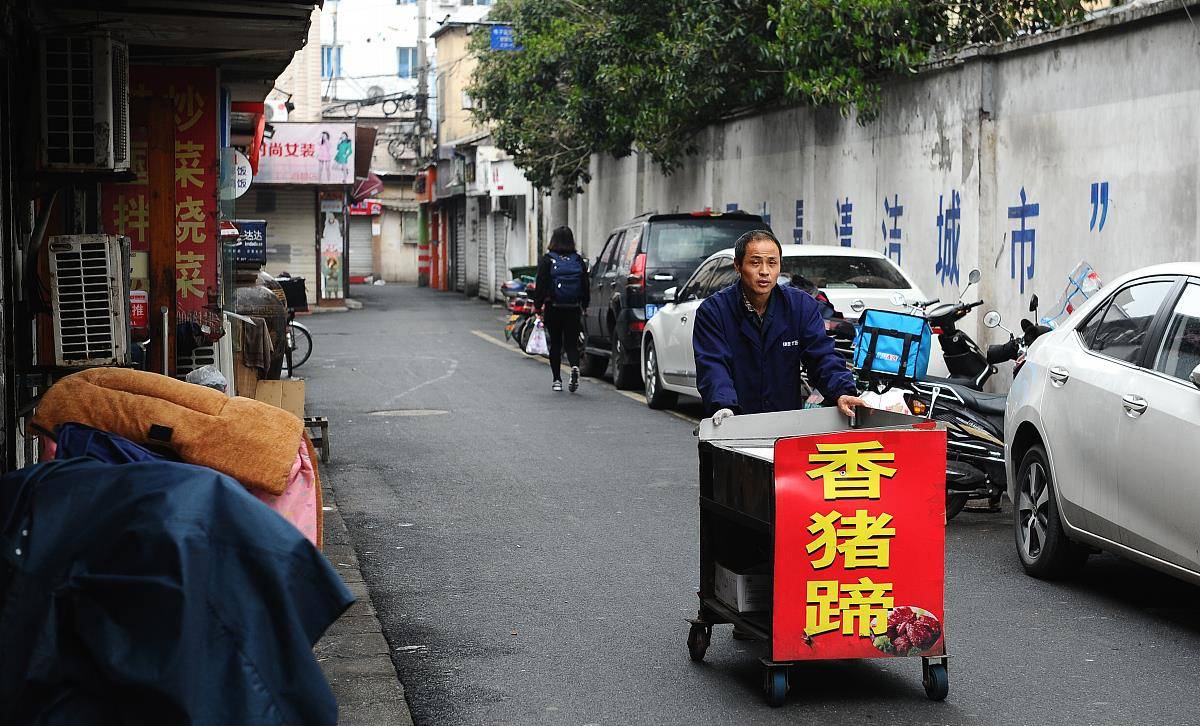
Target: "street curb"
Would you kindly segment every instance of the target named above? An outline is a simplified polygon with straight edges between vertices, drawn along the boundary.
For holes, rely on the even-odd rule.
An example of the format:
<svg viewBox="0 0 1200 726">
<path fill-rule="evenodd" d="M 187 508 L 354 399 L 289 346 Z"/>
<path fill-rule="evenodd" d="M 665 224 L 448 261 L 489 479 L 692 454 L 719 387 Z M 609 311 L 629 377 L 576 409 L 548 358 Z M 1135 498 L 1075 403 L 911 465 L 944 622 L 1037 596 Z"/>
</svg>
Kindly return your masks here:
<svg viewBox="0 0 1200 726">
<path fill-rule="evenodd" d="M 336 505 L 333 492 L 327 487 L 323 489 L 324 511 L 324 553 L 337 570 L 357 600 L 329 629 L 314 648 L 314 653 L 323 670 L 338 703 L 339 723 L 350 726 L 372 726 L 383 725 L 412 726 L 413 722 L 400 681 L 390 656 L 390 650 L 370 599 L 347 528 Z"/>
</svg>

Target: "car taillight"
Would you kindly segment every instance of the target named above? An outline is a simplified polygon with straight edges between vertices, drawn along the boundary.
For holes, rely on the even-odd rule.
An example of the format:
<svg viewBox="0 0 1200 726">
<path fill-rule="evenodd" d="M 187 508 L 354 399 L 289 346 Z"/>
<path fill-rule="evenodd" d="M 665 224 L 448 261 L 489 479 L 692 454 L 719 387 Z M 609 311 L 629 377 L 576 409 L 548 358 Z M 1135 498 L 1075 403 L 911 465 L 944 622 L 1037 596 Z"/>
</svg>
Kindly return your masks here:
<svg viewBox="0 0 1200 726">
<path fill-rule="evenodd" d="M 628 278 L 628 284 L 637 285 L 643 288 L 645 287 L 646 253 L 641 253 L 636 256 L 632 264 Z"/>
<path fill-rule="evenodd" d="M 633 332 L 640 332 L 644 331 L 647 322 L 640 320 L 635 320 L 630 323 L 630 330 Z"/>
</svg>

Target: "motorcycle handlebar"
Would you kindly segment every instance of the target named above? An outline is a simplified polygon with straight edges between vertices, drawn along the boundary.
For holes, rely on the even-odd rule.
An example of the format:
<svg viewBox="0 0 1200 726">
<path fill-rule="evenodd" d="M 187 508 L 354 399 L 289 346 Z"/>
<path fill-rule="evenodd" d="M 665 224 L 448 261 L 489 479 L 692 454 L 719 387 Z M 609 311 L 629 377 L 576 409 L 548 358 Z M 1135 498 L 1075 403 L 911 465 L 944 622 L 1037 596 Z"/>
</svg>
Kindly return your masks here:
<svg viewBox="0 0 1200 726">
<path fill-rule="evenodd" d="M 1015 339 L 1003 344 L 990 345 L 987 350 L 986 355 L 987 362 L 991 364 L 995 364 L 1011 360 L 1015 360 L 1019 357 L 1021 350 L 1019 345 Z"/>
</svg>

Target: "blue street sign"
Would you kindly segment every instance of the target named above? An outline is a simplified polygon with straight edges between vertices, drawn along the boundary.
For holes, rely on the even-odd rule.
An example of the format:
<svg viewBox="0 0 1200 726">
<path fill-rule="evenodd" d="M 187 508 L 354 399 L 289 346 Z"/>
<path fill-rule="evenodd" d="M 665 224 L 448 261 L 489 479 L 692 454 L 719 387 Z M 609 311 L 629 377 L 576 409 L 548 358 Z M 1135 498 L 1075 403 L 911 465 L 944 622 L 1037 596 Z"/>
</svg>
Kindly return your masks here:
<svg viewBox="0 0 1200 726">
<path fill-rule="evenodd" d="M 235 220 L 235 224 L 240 232 L 237 244 L 234 250 L 234 262 L 239 263 L 266 264 L 266 230 L 267 222 L 262 220 Z"/>
<path fill-rule="evenodd" d="M 503 51 L 515 51 L 523 49 L 516 45 L 513 34 L 513 27 L 505 25 L 496 25 L 491 27 L 490 32 L 490 46 L 492 50 Z"/>
</svg>

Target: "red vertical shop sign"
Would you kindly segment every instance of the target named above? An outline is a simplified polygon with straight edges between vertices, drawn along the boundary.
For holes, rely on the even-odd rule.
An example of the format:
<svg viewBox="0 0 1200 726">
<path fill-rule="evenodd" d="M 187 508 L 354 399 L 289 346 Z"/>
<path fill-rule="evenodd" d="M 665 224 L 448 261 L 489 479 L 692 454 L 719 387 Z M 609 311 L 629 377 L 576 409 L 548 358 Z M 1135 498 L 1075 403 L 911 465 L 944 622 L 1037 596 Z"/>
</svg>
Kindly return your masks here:
<svg viewBox="0 0 1200 726">
<path fill-rule="evenodd" d="M 174 109 L 175 137 L 175 170 L 173 179 L 161 180 L 147 178 L 145 128 L 135 126 L 132 138 L 132 165 L 138 180 L 129 184 L 104 185 L 102 193 L 102 218 L 107 233 L 129 235 L 134 252 L 148 250 L 148 189 L 151 184 L 172 184 L 175 199 L 176 287 L 179 321 L 205 322 L 208 293 L 217 291 L 218 237 L 216 232 L 218 183 L 217 124 L 219 117 L 216 70 L 208 68 L 156 67 L 133 66 L 130 72 L 130 90 L 133 118 L 139 118 L 138 106 L 155 97 L 170 98 Z"/>
<path fill-rule="evenodd" d="M 945 435 L 944 431 L 861 431 L 778 440 L 775 451 L 776 505 L 773 636 L 774 661 L 863 658 L 944 654 Z"/>
</svg>

